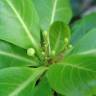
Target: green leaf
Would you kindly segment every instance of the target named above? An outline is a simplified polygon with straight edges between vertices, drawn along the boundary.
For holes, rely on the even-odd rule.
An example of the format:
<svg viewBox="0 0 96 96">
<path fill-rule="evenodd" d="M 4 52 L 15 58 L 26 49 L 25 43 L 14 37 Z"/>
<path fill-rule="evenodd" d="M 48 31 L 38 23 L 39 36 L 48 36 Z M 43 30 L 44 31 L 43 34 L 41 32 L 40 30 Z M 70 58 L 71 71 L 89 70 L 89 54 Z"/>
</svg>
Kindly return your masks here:
<svg viewBox="0 0 96 96">
<path fill-rule="evenodd" d="M 96 95 L 96 55 L 72 55 L 74 56 L 70 56 L 66 58 L 64 58 L 64 61 L 60 62 L 61 63 L 51 65 L 51 66 L 48 72 L 48 80 L 52 88 L 63 95 L 68 96 L 92 96 Z"/>
<path fill-rule="evenodd" d="M 64 49 L 69 42 L 70 40 L 70 31 L 69 26 L 61 22 L 55 22 L 50 28 L 49 32 L 49 36 L 50 44 L 51 51 L 55 52 L 57 54 L 61 52 L 63 49 L 64 51 Z M 67 38 L 67 42 L 66 40 Z"/>
<path fill-rule="evenodd" d="M 28 48 L 33 47 L 38 48 L 40 40 L 40 33 L 39 26 L 38 22 L 39 24 L 38 16 L 34 7 L 34 4 L 33 6 L 32 0 L 0 0 L 0 39 L 7 41 L 23 48 Z"/>
<path fill-rule="evenodd" d="M 37 57 L 31 58 L 28 56 L 27 55 L 27 51 L 24 49 L 18 47 L 9 43 L 2 41 L 0 41 L 0 68 L 14 66 L 37 66 L 39 64 L 37 60 L 35 58 Z"/>
<path fill-rule="evenodd" d="M 33 93 L 34 87 L 36 82 L 45 70 L 47 68 L 42 67 L 38 68 L 26 68 L 12 67 L 13 68 L 9 68 L 1 69 L 0 72 L 0 95 L 3 96 L 32 96 L 32 91 Z"/>
<path fill-rule="evenodd" d="M 91 30 L 91 29 L 96 28 L 96 22 L 95 21 L 96 17 L 96 13 L 92 13 L 92 14 L 86 16 L 82 18 L 78 21 L 74 22 L 76 23 L 72 25 L 72 40 L 71 41 L 73 45 L 77 45 L 75 44 L 87 33 Z"/>
<path fill-rule="evenodd" d="M 34 3 L 37 9 L 40 19 L 41 27 L 43 30 L 47 30 L 51 24 L 52 24 L 56 21 L 62 21 L 66 24 L 68 24 L 72 16 L 72 11 L 70 7 L 70 0 L 33 0 Z"/>
<path fill-rule="evenodd" d="M 96 29 L 93 29 L 91 30 L 84 36 L 83 37 L 74 47 L 73 51 L 72 49 L 72 54 L 87 54 L 92 53 L 96 54 Z"/>
<path fill-rule="evenodd" d="M 35 89 L 34 96 L 53 96 L 53 93 L 51 88 L 46 77 L 42 77 L 44 78 L 41 78 L 39 84 L 37 84 Z"/>
</svg>

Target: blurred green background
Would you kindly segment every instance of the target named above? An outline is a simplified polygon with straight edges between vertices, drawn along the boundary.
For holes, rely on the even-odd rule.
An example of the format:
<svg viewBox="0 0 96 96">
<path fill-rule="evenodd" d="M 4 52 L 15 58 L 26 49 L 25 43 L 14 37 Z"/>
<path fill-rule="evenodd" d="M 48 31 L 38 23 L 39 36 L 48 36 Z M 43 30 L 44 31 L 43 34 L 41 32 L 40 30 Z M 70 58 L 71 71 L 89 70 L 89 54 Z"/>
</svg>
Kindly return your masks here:
<svg viewBox="0 0 96 96">
<path fill-rule="evenodd" d="M 71 0 L 71 2 L 74 14 L 76 15 L 74 16 L 82 16 L 80 15 L 84 14 L 89 11 L 94 11 L 92 10 L 96 11 L 95 7 L 96 9 L 96 0 Z"/>
</svg>

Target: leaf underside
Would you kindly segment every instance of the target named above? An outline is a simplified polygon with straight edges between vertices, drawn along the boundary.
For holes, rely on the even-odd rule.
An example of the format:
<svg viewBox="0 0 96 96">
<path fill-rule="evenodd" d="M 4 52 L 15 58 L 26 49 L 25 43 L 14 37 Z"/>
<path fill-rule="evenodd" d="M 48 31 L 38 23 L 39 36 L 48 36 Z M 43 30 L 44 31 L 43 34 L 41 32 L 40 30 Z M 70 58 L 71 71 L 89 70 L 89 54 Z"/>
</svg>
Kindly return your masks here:
<svg viewBox="0 0 96 96">
<path fill-rule="evenodd" d="M 72 26 L 72 32 L 71 43 L 74 45 L 76 45 L 80 39 L 82 39 L 83 36 L 87 34 L 85 33 L 88 33 L 91 29 L 96 28 L 96 24 L 95 20 L 96 16 L 96 13 L 91 13 L 93 14 L 90 14 L 81 18 L 80 20 L 75 22 Z"/>
</svg>

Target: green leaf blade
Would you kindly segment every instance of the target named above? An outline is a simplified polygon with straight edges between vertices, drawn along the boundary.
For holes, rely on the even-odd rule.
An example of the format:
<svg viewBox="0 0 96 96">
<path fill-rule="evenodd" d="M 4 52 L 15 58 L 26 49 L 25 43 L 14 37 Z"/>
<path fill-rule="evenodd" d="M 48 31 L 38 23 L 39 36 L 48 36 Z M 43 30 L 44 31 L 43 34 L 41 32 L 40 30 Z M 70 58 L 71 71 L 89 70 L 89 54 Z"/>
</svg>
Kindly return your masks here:
<svg viewBox="0 0 96 96">
<path fill-rule="evenodd" d="M 41 27 L 43 30 L 47 30 L 50 26 L 52 24 L 56 21 L 60 21 L 66 23 L 64 24 L 68 24 L 72 16 L 72 11 L 70 7 L 70 0 L 64 0 L 66 1 L 62 0 L 38 0 L 40 1 L 36 0 L 33 0 L 34 3 L 36 7 L 40 18 L 41 26 Z"/>
<path fill-rule="evenodd" d="M 74 49 L 73 49 L 71 54 L 96 54 L 96 35 L 95 37 L 96 33 L 96 29 L 94 28 L 91 30 L 87 33 L 86 33 L 85 37 L 84 35 L 80 41 L 79 39 L 79 41 L 74 47 Z"/>
<path fill-rule="evenodd" d="M 96 94 L 96 74 L 95 76 L 96 72 L 96 56 L 90 55 L 72 55 L 74 56 L 70 56 L 66 58 L 60 63 L 52 65 L 49 70 L 48 75 L 48 80 L 52 88 L 58 92 L 59 93 L 63 95 L 70 96 L 92 96 L 94 94 Z M 90 95 L 88 95 L 89 93 Z"/>
<path fill-rule="evenodd" d="M 41 78 L 39 84 L 37 84 L 35 88 L 34 95 L 32 96 L 53 96 L 53 91 L 50 86 L 46 77 L 42 77 L 44 78 Z"/>
<path fill-rule="evenodd" d="M 31 0 L 25 0 L 27 1 L 23 0 L 19 1 L 15 0 L 2 0 L 4 1 L 0 1 L 0 15 L 1 13 L 0 18 L 0 39 L 7 41 L 21 47 L 26 48 L 33 47 L 37 48 L 38 45 L 39 47 L 39 39 L 40 41 L 39 32 L 39 25 L 38 25 L 39 23 L 38 16 L 35 9 L 34 10 L 34 6 Z M 26 6 L 26 2 L 27 4 L 29 6 Z M 36 41 L 35 39 L 36 37 Z"/>
<path fill-rule="evenodd" d="M 0 70 L 0 88 L 1 86 L 0 91 L 1 96 L 15 96 L 17 95 L 22 96 L 26 96 L 26 95 L 28 96 L 33 95 L 31 94 L 34 88 L 35 84 L 38 79 L 42 74 L 45 70 L 47 68 L 42 67 L 38 68 L 32 68 L 34 69 L 30 68 L 25 68 L 11 67 L 12 68 L 7 68 Z M 29 91 L 25 91 L 28 90 L 25 88 L 29 88 Z M 30 95 L 27 94 L 31 93 L 30 94 Z"/>
<path fill-rule="evenodd" d="M 63 51 L 64 51 L 65 46 L 66 47 L 70 40 L 70 36 L 71 34 L 69 26 L 65 24 L 62 22 L 57 22 L 53 23 L 49 30 L 49 34 L 50 46 L 51 51 L 53 51 L 57 54 Z M 68 39 L 68 42 L 65 42 L 65 39 Z M 67 44 L 66 45 L 66 43 L 67 43 Z"/>
<path fill-rule="evenodd" d="M 22 66 L 38 66 L 39 62 L 36 58 L 38 57 L 32 57 L 32 58 L 28 56 L 27 55 L 27 50 L 24 49 L 11 44 L 3 41 L 0 41 L 0 68 L 8 67 L 19 66 L 19 67 Z"/>
<path fill-rule="evenodd" d="M 72 26 L 72 37 L 71 41 L 73 45 L 76 45 L 77 41 L 78 43 L 81 38 L 82 40 L 82 37 L 88 33 L 91 29 L 96 28 L 96 22 L 94 21 L 96 16 L 96 13 L 92 13 L 92 14 L 82 17 L 80 20 L 75 22 Z"/>
</svg>

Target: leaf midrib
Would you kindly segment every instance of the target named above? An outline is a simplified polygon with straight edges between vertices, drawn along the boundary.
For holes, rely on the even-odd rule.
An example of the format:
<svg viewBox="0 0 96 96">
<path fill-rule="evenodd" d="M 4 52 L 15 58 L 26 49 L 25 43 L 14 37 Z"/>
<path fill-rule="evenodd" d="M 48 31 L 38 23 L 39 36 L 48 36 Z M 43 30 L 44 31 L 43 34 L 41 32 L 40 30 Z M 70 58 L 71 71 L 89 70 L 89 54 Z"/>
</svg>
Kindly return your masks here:
<svg viewBox="0 0 96 96">
<path fill-rule="evenodd" d="M 96 52 L 96 49 L 93 49 L 89 50 L 77 53 L 78 54 L 83 55 L 90 54 L 94 54 L 95 56 Z"/>
<path fill-rule="evenodd" d="M 30 84 L 30 83 L 39 78 L 39 77 L 46 69 L 45 68 L 41 68 L 41 70 L 38 70 L 31 75 L 31 76 L 18 86 L 17 87 L 15 90 L 12 90 L 14 91 L 7 96 L 16 96 Z"/>
<path fill-rule="evenodd" d="M 96 71 L 92 70 L 91 69 L 80 66 L 77 66 L 75 63 L 74 65 L 69 63 L 64 64 L 66 65 L 62 64 L 62 65 L 72 67 L 72 68 L 76 68 L 82 70 L 94 73 L 96 73 Z"/>
<path fill-rule="evenodd" d="M 19 60 L 24 61 L 34 64 L 36 63 L 31 60 L 26 58 L 19 55 L 7 52 L 1 51 L 0 50 L 0 55 L 2 55 L 13 58 Z"/>
<path fill-rule="evenodd" d="M 57 3 L 58 0 L 55 0 L 53 6 L 51 15 L 50 24 L 51 26 L 54 21 L 56 11 Z M 50 34 L 48 30 L 48 38 L 49 50 L 49 54 L 51 54 L 51 48 L 50 43 L 49 34 Z"/>
<path fill-rule="evenodd" d="M 23 89 L 24 91 L 24 87 L 25 88 L 33 81 L 35 77 L 34 78 L 35 74 L 32 74 L 29 78 L 22 83 L 14 90 L 12 90 L 14 91 L 7 96 L 17 96 Z"/>
<path fill-rule="evenodd" d="M 54 22 L 56 10 L 58 0 L 55 0 L 53 5 L 51 18 L 50 25 Z"/>
<path fill-rule="evenodd" d="M 8 4 L 15 14 L 17 18 L 20 22 L 26 33 L 33 46 L 37 49 L 37 45 L 35 41 L 35 40 L 31 34 L 31 33 L 27 26 L 24 22 L 20 15 L 14 6 L 11 2 L 12 1 L 6 0 L 7 4 Z"/>
<path fill-rule="evenodd" d="M 61 26 L 58 34 L 58 36 L 56 41 L 55 48 L 54 47 L 55 51 L 57 51 L 59 43 L 60 43 L 60 38 L 62 34 L 61 33 Z"/>
</svg>

